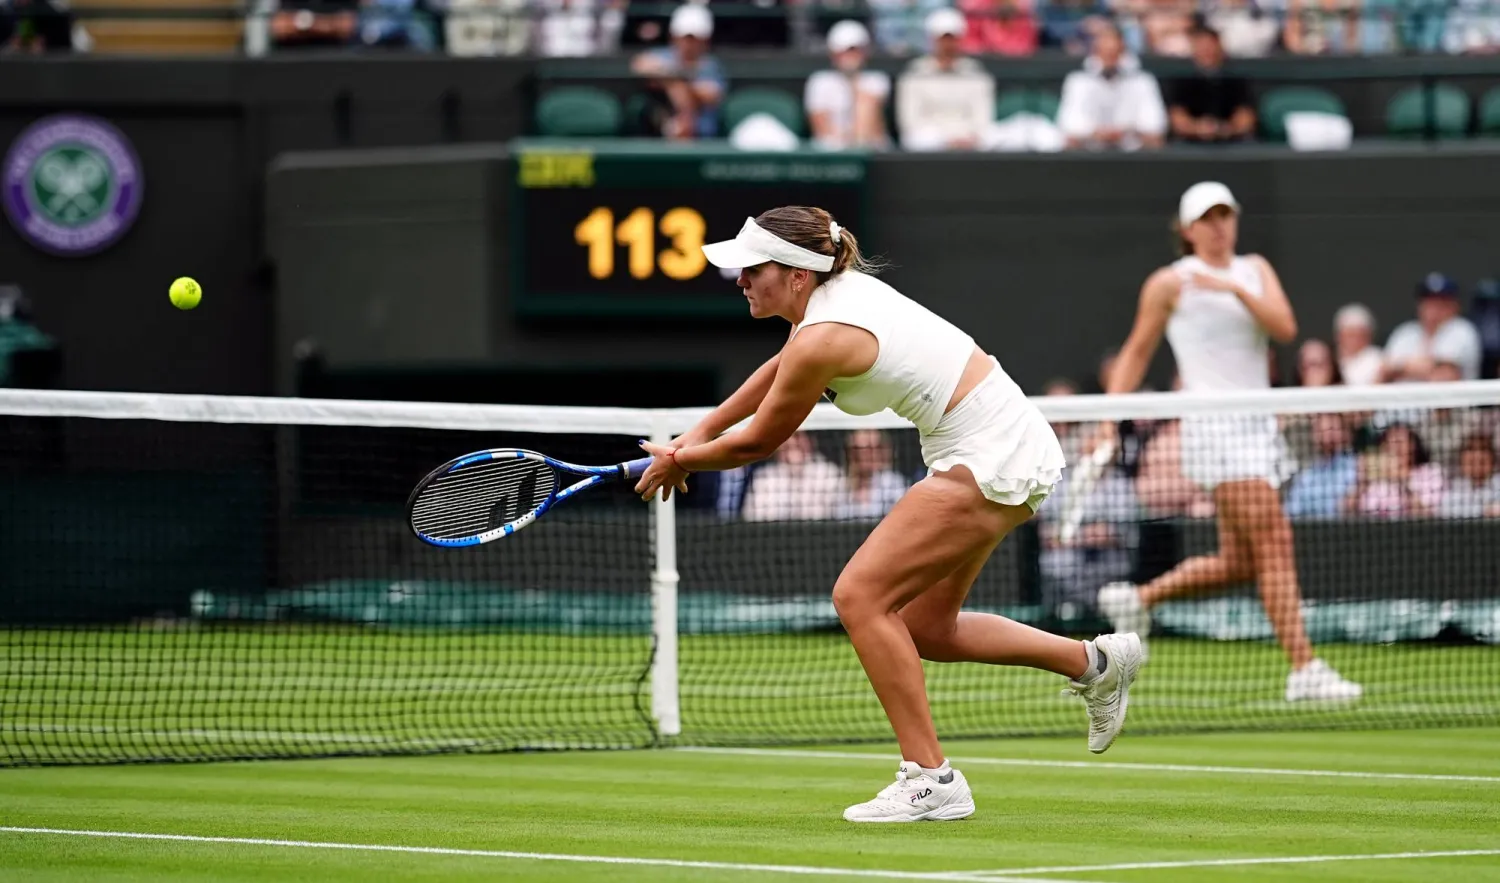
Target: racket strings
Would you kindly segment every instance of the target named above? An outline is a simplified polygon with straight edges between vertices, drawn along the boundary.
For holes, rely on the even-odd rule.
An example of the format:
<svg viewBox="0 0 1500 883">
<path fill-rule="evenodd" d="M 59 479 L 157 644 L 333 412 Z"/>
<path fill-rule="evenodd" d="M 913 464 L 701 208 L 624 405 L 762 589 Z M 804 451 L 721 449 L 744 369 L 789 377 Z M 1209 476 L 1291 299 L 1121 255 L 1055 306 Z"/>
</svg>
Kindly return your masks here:
<svg viewBox="0 0 1500 883">
<path fill-rule="evenodd" d="M 556 474 L 547 464 L 531 460 L 491 460 L 472 464 L 437 478 L 413 502 L 411 519 L 413 527 L 425 535 L 441 539 L 455 539 L 484 533 L 520 519 L 540 507 L 555 492 Z"/>
</svg>

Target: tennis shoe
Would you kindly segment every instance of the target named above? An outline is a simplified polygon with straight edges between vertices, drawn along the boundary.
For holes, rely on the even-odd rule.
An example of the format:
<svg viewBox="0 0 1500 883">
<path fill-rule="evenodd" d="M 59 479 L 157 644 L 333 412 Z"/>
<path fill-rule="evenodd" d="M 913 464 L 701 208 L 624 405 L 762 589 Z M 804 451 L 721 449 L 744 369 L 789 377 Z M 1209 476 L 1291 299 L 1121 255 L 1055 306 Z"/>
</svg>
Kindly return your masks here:
<svg viewBox="0 0 1500 883">
<path fill-rule="evenodd" d="M 1068 690 L 1085 699 L 1090 723 L 1088 739 L 1089 750 L 1099 755 L 1109 748 L 1123 727 L 1128 709 L 1129 690 L 1144 660 L 1144 654 L 1140 640 L 1135 634 L 1105 634 L 1094 639 L 1095 649 L 1104 655 L 1107 661 L 1105 670 L 1086 683 L 1074 680 L 1069 682 Z"/>
<path fill-rule="evenodd" d="M 962 774 L 956 770 L 951 770 L 951 779 L 945 783 L 924 770 L 915 762 L 903 761 L 898 769 L 895 782 L 881 790 L 873 800 L 847 807 L 843 817 L 850 822 L 911 822 L 927 820 L 955 820 L 971 816 L 975 809 L 970 788 Z"/>
<path fill-rule="evenodd" d="M 1362 686 L 1346 679 L 1320 659 L 1314 659 L 1301 669 L 1290 673 L 1288 677 L 1285 697 L 1288 702 L 1309 701 L 1347 701 L 1359 699 L 1362 695 Z"/>
</svg>

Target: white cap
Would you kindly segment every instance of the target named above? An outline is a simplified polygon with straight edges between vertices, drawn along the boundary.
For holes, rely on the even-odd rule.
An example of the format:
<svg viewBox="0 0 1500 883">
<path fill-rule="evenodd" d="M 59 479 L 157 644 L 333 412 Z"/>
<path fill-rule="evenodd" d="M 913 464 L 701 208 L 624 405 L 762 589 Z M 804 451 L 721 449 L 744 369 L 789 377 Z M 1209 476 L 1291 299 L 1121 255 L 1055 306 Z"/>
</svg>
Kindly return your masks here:
<svg viewBox="0 0 1500 883">
<path fill-rule="evenodd" d="M 1369 309 L 1362 304 L 1356 303 L 1351 303 L 1339 309 L 1335 314 L 1334 323 L 1335 330 L 1360 327 L 1369 329 L 1373 333 L 1376 329 L 1375 318 Z"/>
<path fill-rule="evenodd" d="M 694 3 L 688 3 L 675 8 L 670 19 L 669 32 L 672 37 L 695 37 L 707 40 L 713 35 L 713 17 L 705 6 Z"/>
<path fill-rule="evenodd" d="M 757 225 L 753 218 L 748 218 L 734 239 L 702 245 L 702 249 L 708 261 L 718 268 L 746 268 L 773 261 L 790 266 L 820 272 L 828 272 L 833 268 L 833 256 L 823 255 L 790 243 Z"/>
<path fill-rule="evenodd" d="M 870 44 L 870 34 L 864 25 L 854 20 L 844 20 L 837 23 L 827 32 L 827 46 L 829 51 L 835 53 L 841 52 L 854 48 L 864 48 Z"/>
<path fill-rule="evenodd" d="M 925 31 L 929 38 L 935 39 L 941 36 L 949 36 L 962 37 L 966 32 L 966 21 L 964 16 L 956 10 L 951 8 L 940 8 L 930 13 L 925 20 Z"/>
<path fill-rule="evenodd" d="M 1218 182 L 1200 182 L 1191 187 L 1182 195 L 1179 206 L 1179 222 L 1184 227 L 1200 219 L 1211 209 L 1221 205 L 1229 207 L 1238 213 L 1241 208 L 1227 186 Z"/>
</svg>

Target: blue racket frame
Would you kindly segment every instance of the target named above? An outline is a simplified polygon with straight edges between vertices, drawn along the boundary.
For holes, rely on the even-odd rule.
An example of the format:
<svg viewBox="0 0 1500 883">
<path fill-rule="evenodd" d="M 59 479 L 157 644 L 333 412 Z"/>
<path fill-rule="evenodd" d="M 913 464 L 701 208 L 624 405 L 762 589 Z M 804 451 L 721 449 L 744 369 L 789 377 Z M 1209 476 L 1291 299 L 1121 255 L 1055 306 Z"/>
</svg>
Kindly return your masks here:
<svg viewBox="0 0 1500 883">
<path fill-rule="evenodd" d="M 464 547 L 479 545 L 513 534 L 532 523 L 558 503 L 588 489 L 610 480 L 626 480 L 639 477 L 654 460 L 651 456 L 607 466 L 585 466 L 562 461 L 527 449 L 489 449 L 460 456 L 432 471 L 415 487 L 409 496 L 406 507 L 407 523 L 418 539 L 430 545 L 447 548 Z M 583 481 L 564 487 L 558 482 L 552 493 L 537 507 L 514 521 L 472 537 L 450 538 L 432 537 L 421 532 L 413 523 L 413 508 L 422 492 L 437 479 L 475 463 L 507 459 L 527 459 L 544 463 L 561 473 L 585 476 Z"/>
</svg>

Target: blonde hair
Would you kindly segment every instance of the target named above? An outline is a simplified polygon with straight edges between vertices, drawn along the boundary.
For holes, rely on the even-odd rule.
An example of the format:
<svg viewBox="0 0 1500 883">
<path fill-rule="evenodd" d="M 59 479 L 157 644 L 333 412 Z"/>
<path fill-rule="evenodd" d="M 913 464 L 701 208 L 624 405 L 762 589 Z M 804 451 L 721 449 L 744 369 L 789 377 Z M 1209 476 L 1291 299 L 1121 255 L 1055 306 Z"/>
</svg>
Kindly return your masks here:
<svg viewBox="0 0 1500 883">
<path fill-rule="evenodd" d="M 849 270 L 874 275 L 881 267 L 881 263 L 866 258 L 861 252 L 856 238 L 849 230 L 840 228 L 839 242 L 836 246 L 832 240 L 831 225 L 835 220 L 825 209 L 803 206 L 783 206 L 766 211 L 756 218 L 756 224 L 785 241 L 821 255 L 832 256 L 835 260 L 830 272 L 815 273 L 816 284 L 822 284 L 831 276 Z"/>
</svg>

